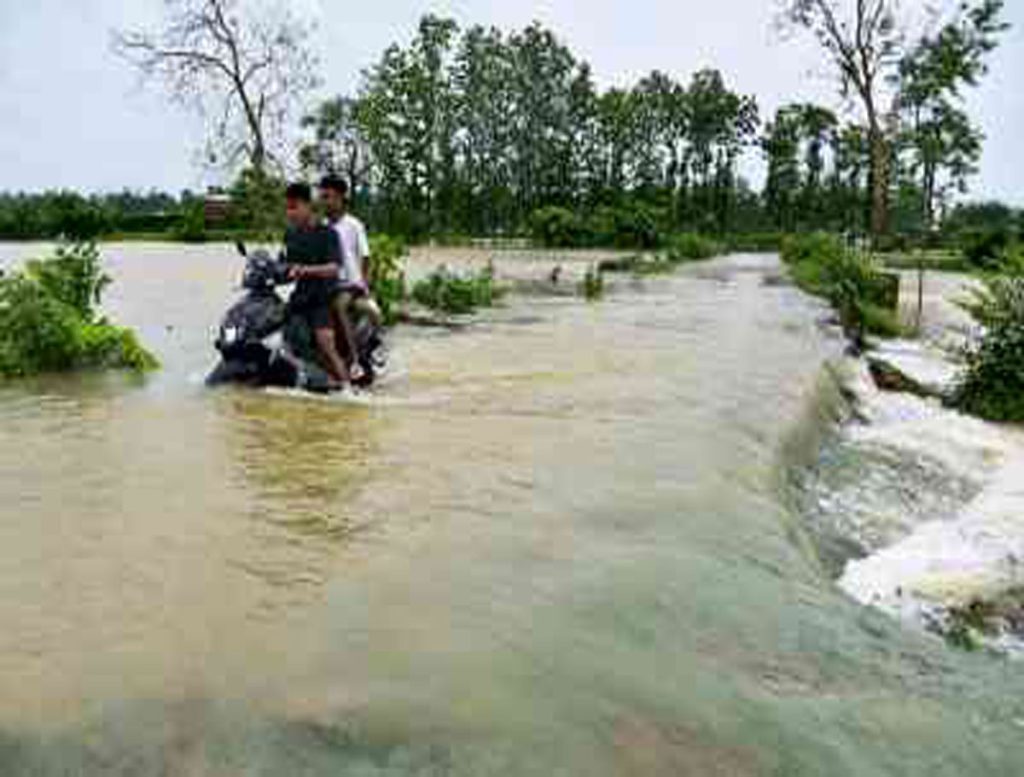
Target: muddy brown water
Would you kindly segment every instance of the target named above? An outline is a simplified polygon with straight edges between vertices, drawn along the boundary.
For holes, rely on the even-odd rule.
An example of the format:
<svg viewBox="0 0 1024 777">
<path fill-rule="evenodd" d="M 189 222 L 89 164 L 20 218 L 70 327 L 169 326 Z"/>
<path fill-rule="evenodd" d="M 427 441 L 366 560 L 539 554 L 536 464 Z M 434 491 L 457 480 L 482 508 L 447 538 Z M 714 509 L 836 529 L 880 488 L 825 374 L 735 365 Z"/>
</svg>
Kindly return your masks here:
<svg viewBox="0 0 1024 777">
<path fill-rule="evenodd" d="M 165 362 L 163 371 L 142 381 L 112 375 L 50 378 L 0 385 L 0 774 L 7 775 L 786 775 L 1013 775 L 1024 757 L 1024 688 L 1019 665 L 951 652 L 935 639 L 908 633 L 839 594 L 818 560 L 784 490 L 786 469 L 824 421 L 821 363 L 839 347 L 816 323 L 823 311 L 790 287 L 763 281 L 778 271 L 773 256 L 730 257 L 641 281 L 618 279 L 598 305 L 571 298 L 513 297 L 462 332 L 399 330 L 392 337 L 397 371 L 371 398 L 345 403 L 201 387 L 211 361 L 210 332 L 232 295 L 238 262 L 224 246 L 106 246 L 112 316 L 135 327 Z M 499 257 L 498 274 L 543 275 L 557 260 L 578 269 L 594 257 Z M 415 261 L 475 262 L 478 257 L 433 253 Z M 0 260 L 13 260 L 32 248 L 3 245 Z"/>
</svg>

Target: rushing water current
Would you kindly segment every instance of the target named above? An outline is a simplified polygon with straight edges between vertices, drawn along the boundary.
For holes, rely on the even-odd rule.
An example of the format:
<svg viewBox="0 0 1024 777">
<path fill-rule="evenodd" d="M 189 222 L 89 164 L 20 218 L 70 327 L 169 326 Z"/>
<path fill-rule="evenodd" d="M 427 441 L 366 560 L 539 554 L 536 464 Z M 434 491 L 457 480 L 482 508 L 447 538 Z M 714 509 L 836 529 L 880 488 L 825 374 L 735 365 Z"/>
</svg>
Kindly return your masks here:
<svg viewBox="0 0 1024 777">
<path fill-rule="evenodd" d="M 603 302 L 514 296 L 464 332 L 399 329 L 392 341 L 399 372 L 370 399 L 355 404 L 201 387 L 211 361 L 210 330 L 232 297 L 238 262 L 225 247 L 106 247 L 113 279 L 107 308 L 159 353 L 165 370 L 143 381 L 114 376 L 49 379 L 0 386 L 0 776 L 83 776 L 570 775 L 796 776 L 1017 775 L 1024 769 L 1024 684 L 1020 666 L 950 651 L 934 637 L 912 633 L 843 597 L 818 558 L 786 491 L 786 468 L 810 453 L 825 412 L 822 362 L 839 348 L 815 323 L 822 311 L 792 288 L 764 281 L 777 271 L 774 258 L 739 256 L 687 268 L 673 276 L 617 281 Z M 2 247 L 0 259 L 26 250 Z"/>
</svg>

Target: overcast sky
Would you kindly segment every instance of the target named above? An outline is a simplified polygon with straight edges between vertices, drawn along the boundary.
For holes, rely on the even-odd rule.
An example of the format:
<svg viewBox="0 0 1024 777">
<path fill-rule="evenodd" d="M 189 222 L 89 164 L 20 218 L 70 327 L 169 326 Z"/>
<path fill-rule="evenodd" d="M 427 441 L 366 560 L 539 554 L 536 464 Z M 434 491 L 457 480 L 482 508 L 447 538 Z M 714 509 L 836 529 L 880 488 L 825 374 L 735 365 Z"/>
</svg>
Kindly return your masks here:
<svg viewBox="0 0 1024 777">
<path fill-rule="evenodd" d="M 204 186 L 212 177 L 197 164 L 196 150 L 202 137 L 194 120 L 169 103 L 155 87 L 140 90 L 136 77 L 108 52 L 109 29 L 159 19 L 161 0 L 0 0 L 0 190 L 34 190 L 66 186 L 91 191 L 155 187 L 173 191 Z M 361 69 L 372 63 L 388 43 L 409 40 L 420 15 L 428 11 L 455 17 L 461 24 L 492 24 L 505 28 L 521 27 L 535 19 L 554 29 L 578 56 L 590 62 L 600 85 L 626 85 L 651 69 L 661 69 L 684 81 L 701 66 L 719 67 L 733 88 L 757 96 L 764 117 L 785 101 L 812 100 L 838 107 L 831 82 L 811 41 L 785 42 L 773 31 L 774 0 L 541 0 L 498 3 L 486 0 L 421 3 L 392 0 L 347 3 L 342 0 L 292 0 L 320 20 L 318 36 L 327 92 L 353 91 Z M 1007 0 L 1007 15 L 1014 26 L 993 58 L 991 73 L 970 99 L 971 110 L 988 137 L 980 176 L 973 182 L 973 196 L 996 197 L 1024 204 L 1024 90 L 1018 76 L 1024 72 L 1024 0 Z"/>
</svg>

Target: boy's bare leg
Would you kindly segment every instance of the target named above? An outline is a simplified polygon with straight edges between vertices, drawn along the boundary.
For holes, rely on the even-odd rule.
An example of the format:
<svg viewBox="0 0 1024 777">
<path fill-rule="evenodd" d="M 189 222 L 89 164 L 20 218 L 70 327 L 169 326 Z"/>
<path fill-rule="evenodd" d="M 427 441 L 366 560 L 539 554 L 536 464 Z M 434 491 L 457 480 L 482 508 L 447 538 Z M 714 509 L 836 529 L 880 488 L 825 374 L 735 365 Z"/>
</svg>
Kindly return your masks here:
<svg viewBox="0 0 1024 777">
<path fill-rule="evenodd" d="M 325 361 L 332 376 L 342 384 L 346 384 L 350 381 L 348 369 L 338 353 L 335 343 L 335 333 L 333 327 L 317 328 L 314 332 L 318 348 Z"/>
<path fill-rule="evenodd" d="M 360 311 L 364 313 L 376 329 L 380 329 L 383 323 L 381 311 L 371 296 L 361 296 L 354 303 Z"/>
<path fill-rule="evenodd" d="M 347 310 L 353 298 L 346 292 L 342 292 L 337 297 L 333 306 L 337 325 L 340 330 L 352 364 L 358 364 L 358 347 L 353 326 Z"/>
</svg>

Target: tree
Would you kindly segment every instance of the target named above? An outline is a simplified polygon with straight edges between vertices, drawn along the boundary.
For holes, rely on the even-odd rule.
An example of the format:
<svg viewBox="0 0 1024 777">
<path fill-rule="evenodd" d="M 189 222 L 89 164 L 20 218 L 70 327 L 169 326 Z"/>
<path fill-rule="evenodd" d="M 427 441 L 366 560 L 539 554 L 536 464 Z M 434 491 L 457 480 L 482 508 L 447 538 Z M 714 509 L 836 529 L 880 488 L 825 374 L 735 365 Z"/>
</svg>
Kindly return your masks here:
<svg viewBox="0 0 1024 777">
<path fill-rule="evenodd" d="M 899 0 L 786 0 L 785 16 L 793 23 L 812 30 L 838 71 L 841 93 L 844 98 L 855 96 L 860 103 L 866 119 L 870 162 L 871 215 L 870 220 L 872 233 L 879 236 L 887 231 L 890 152 L 882 90 L 899 61 L 903 35 L 897 15 Z"/>
<path fill-rule="evenodd" d="M 161 78 L 173 99 L 207 117 L 209 159 L 233 167 L 242 157 L 261 174 L 269 161 L 282 161 L 290 119 L 298 102 L 317 85 L 317 59 L 309 47 L 309 28 L 284 10 L 273 11 L 239 0 L 165 0 L 166 19 L 161 30 L 126 30 L 113 33 L 113 50 L 140 71 L 144 78 Z"/>
<path fill-rule="evenodd" d="M 928 227 L 936 224 L 936 204 L 951 189 L 966 192 L 966 178 L 975 171 L 982 147 L 982 134 L 972 125 L 963 105 L 961 87 L 975 85 L 986 71 L 985 56 L 997 46 L 997 35 L 1009 27 L 999 19 L 1003 4 L 1002 0 L 982 0 L 977 5 L 965 8 L 963 15 L 942 27 L 937 34 L 924 37 L 904 57 L 900 64 L 899 104 L 904 120 L 903 145 L 912 155 L 911 167 L 918 175 L 923 220 Z"/>
<path fill-rule="evenodd" d="M 309 173 L 334 173 L 343 175 L 347 178 L 354 192 L 358 192 L 365 184 L 371 167 L 370 150 L 359 125 L 357 115 L 358 101 L 350 97 L 338 96 L 322 102 L 312 113 L 305 115 L 301 122 L 302 128 L 312 133 L 312 138 L 300 147 L 299 154 L 300 166 Z"/>
<path fill-rule="evenodd" d="M 906 63 L 908 55 L 907 42 L 925 36 L 912 34 L 913 23 L 911 15 L 904 13 L 899 0 L 783 0 L 783 20 L 812 31 L 837 70 L 842 98 L 852 98 L 860 104 L 865 122 L 869 156 L 870 222 L 871 232 L 877 236 L 885 233 L 888 228 L 891 164 L 894 157 L 893 143 L 898 135 L 899 104 L 898 89 L 902 64 Z M 959 30 L 966 18 L 974 26 L 996 24 L 1003 0 L 969 0 L 958 4 L 946 26 L 950 30 Z M 939 10 L 929 7 L 923 18 L 931 25 L 938 18 Z"/>
</svg>

